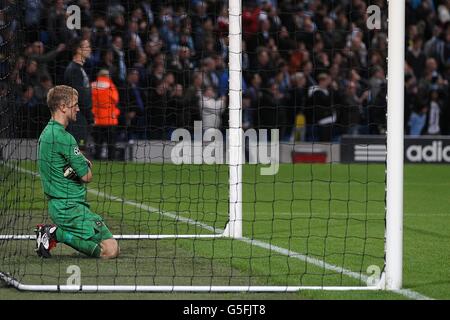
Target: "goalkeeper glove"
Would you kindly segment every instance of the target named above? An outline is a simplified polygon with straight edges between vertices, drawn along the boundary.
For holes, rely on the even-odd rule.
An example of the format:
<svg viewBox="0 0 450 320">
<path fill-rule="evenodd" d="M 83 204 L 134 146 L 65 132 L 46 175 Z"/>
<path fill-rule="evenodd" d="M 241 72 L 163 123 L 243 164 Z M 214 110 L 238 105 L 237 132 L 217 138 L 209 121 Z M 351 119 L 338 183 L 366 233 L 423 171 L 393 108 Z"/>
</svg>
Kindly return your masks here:
<svg viewBox="0 0 450 320">
<path fill-rule="evenodd" d="M 85 157 L 86 163 L 90 169 L 91 167 L 92 169 L 92 165 L 91 161 L 90 161 L 86 158 Z"/>
<path fill-rule="evenodd" d="M 80 179 L 73 168 L 68 164 L 63 168 L 63 174 L 65 178 L 78 182 L 81 182 Z"/>
</svg>

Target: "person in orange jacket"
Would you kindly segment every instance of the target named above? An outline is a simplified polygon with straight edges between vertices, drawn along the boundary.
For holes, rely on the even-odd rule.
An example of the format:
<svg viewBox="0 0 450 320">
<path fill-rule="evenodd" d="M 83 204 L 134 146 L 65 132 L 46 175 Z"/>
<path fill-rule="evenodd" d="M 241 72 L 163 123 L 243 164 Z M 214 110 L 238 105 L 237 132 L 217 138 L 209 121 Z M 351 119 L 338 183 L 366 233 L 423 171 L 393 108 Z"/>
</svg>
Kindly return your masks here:
<svg viewBox="0 0 450 320">
<path fill-rule="evenodd" d="M 95 159 L 99 159 L 106 158 L 103 152 L 103 143 L 107 142 L 107 159 L 112 161 L 115 157 L 116 129 L 119 122 L 120 109 L 118 108 L 119 98 L 119 93 L 111 78 L 108 70 L 102 68 L 97 75 L 97 80 L 91 83 L 92 97 L 92 111 L 94 118 L 94 125 L 93 136 L 95 144 Z"/>
</svg>

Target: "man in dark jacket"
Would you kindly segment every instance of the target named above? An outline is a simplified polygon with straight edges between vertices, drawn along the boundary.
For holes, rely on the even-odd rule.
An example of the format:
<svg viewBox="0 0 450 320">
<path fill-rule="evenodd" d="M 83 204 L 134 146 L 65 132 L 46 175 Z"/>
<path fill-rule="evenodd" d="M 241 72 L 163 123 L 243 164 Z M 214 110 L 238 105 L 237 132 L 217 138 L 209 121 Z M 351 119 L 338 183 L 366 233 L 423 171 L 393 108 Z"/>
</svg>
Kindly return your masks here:
<svg viewBox="0 0 450 320">
<path fill-rule="evenodd" d="M 144 91 L 139 85 L 140 79 L 138 70 L 134 69 L 130 69 L 127 73 L 126 81 L 126 85 L 120 88 L 119 97 L 120 95 L 121 115 L 121 124 L 125 130 L 126 139 L 129 140 L 144 139 L 145 111 L 145 106 L 147 103 L 147 98 Z"/>
<path fill-rule="evenodd" d="M 310 129 L 311 140 L 315 141 L 331 141 L 332 138 L 333 126 L 336 121 L 337 115 L 333 103 L 333 95 L 330 89 L 331 79 L 328 74 L 323 73 L 318 76 L 318 86 L 311 86 L 308 91 L 308 100 L 307 107 L 305 111 L 306 115 L 307 123 Z"/>
<path fill-rule="evenodd" d="M 81 150 L 86 150 L 86 145 L 90 132 L 89 127 L 93 124 L 92 105 L 91 87 L 89 79 L 83 67 L 84 64 L 90 56 L 92 51 L 89 40 L 75 39 L 72 45 L 73 54 L 73 58 L 67 67 L 64 74 L 64 84 L 76 89 L 79 95 L 79 100 L 78 100 L 80 111 L 77 116 L 76 122 L 70 123 L 66 130 L 74 136 Z"/>
</svg>

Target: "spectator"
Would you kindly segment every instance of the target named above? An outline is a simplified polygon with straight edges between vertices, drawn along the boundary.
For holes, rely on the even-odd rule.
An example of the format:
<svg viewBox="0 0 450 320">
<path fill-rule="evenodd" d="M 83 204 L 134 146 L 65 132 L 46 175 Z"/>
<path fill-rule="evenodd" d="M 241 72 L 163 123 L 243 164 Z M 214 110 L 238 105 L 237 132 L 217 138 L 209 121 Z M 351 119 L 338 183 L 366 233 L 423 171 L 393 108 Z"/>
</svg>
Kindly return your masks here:
<svg viewBox="0 0 450 320">
<path fill-rule="evenodd" d="M 95 150 L 94 159 L 98 160 L 107 158 L 109 160 L 115 159 L 116 130 L 120 113 L 120 109 L 118 108 L 119 98 L 119 92 L 110 77 L 109 70 L 103 69 L 99 71 L 96 81 L 91 83 L 92 91 L 92 112 L 94 116 L 94 121 L 93 136 L 95 144 Z M 103 145 L 105 142 L 107 146 L 107 157 L 103 151 Z"/>
<path fill-rule="evenodd" d="M 152 71 L 148 78 L 148 84 L 149 88 L 155 88 L 159 82 L 160 83 L 163 80 L 165 72 L 165 69 L 164 64 L 158 63 L 155 60 Z"/>
<path fill-rule="evenodd" d="M 152 62 L 156 60 L 157 60 L 158 57 L 163 56 L 165 56 L 161 53 L 162 45 L 163 45 L 161 40 L 151 40 L 151 41 L 146 42 L 144 51 L 148 58 L 148 69 L 151 70 L 153 66 Z"/>
<path fill-rule="evenodd" d="M 137 61 L 140 54 L 144 52 L 142 49 L 140 49 L 138 45 L 135 37 L 131 37 L 128 41 L 128 47 L 126 51 L 124 53 L 124 60 L 132 64 Z"/>
<path fill-rule="evenodd" d="M 445 0 L 440 3 L 437 9 L 439 21 L 443 24 L 448 23 L 450 20 L 450 4 L 448 0 Z"/>
<path fill-rule="evenodd" d="M 177 48 L 176 53 L 168 64 L 169 69 L 173 71 L 175 75 L 177 83 L 184 85 L 188 85 L 190 81 L 190 77 L 191 73 L 194 69 L 194 65 L 191 59 L 192 55 L 191 54 L 191 50 L 186 46 L 181 46 Z"/>
<path fill-rule="evenodd" d="M 100 70 L 104 69 L 109 71 L 108 72 L 113 80 L 113 81 L 117 81 L 117 83 L 119 83 L 118 74 L 118 67 L 114 62 L 114 51 L 111 49 L 107 49 L 102 51 L 101 58 L 97 66 L 97 74 Z"/>
<path fill-rule="evenodd" d="M 164 15 L 161 17 L 161 21 L 162 27 L 160 28 L 160 32 L 161 38 L 164 42 L 165 43 L 167 52 L 169 52 L 173 53 L 177 46 L 179 42 L 179 40 L 175 24 L 171 15 Z"/>
<path fill-rule="evenodd" d="M 78 4 L 81 10 L 81 25 L 86 27 L 91 28 L 93 23 L 93 13 L 91 9 L 91 1 L 89 0 L 78 0 Z"/>
<path fill-rule="evenodd" d="M 139 28 L 138 21 L 134 20 L 136 19 L 131 19 L 128 23 L 128 30 L 126 38 L 129 45 L 132 41 L 135 49 L 136 50 L 143 51 L 143 42 L 139 33 L 140 29 Z"/>
<path fill-rule="evenodd" d="M 144 136 L 145 116 L 145 103 L 146 99 L 143 90 L 139 86 L 140 79 L 139 78 L 139 72 L 135 69 L 130 69 L 127 75 L 126 84 L 119 93 L 121 109 L 121 122 L 125 130 L 121 134 L 126 141 L 133 141 L 137 139 L 142 139 L 147 138 Z"/>
<path fill-rule="evenodd" d="M 140 82 L 139 83 L 139 87 L 146 87 L 147 67 L 146 69 L 147 61 L 147 55 L 143 52 L 139 52 L 138 55 L 137 60 L 133 65 L 133 69 L 135 69 L 138 71 L 139 75 Z"/>
<path fill-rule="evenodd" d="M 245 73 L 249 70 L 250 66 L 250 57 L 247 51 L 247 49 L 245 41 L 242 41 L 242 69 Z M 224 61 L 227 61 L 229 59 L 228 52 L 228 37 L 226 37 L 223 42 L 226 48 L 226 58 L 224 58 Z"/>
<path fill-rule="evenodd" d="M 291 57 L 292 52 L 296 47 L 296 43 L 290 36 L 288 30 L 285 26 L 282 26 L 279 33 L 277 41 L 280 52 L 281 55 L 284 60 L 289 61 L 290 55 Z"/>
<path fill-rule="evenodd" d="M 39 37 L 39 33 L 40 25 L 42 17 L 42 11 L 44 6 L 41 0 L 27 0 L 24 1 L 25 11 L 24 9 L 25 15 L 24 21 L 26 28 L 26 36 L 28 41 L 31 42 L 37 41 Z"/>
<path fill-rule="evenodd" d="M 217 18 L 217 27 L 220 37 L 224 37 L 223 36 L 228 34 L 229 26 L 229 22 L 228 9 L 227 4 L 226 4 L 221 7 L 219 14 Z"/>
<path fill-rule="evenodd" d="M 409 135 L 414 136 L 419 136 L 421 135 L 426 124 L 427 115 L 428 109 L 427 105 L 422 103 L 423 104 L 420 104 L 418 108 L 412 112 L 409 118 L 408 125 L 410 129 L 409 131 Z"/>
<path fill-rule="evenodd" d="M 182 46 L 187 47 L 190 51 L 191 56 L 194 57 L 196 56 L 195 48 L 194 43 L 190 29 L 190 27 L 186 26 L 184 31 L 182 32 L 179 45 Z"/>
<path fill-rule="evenodd" d="M 445 44 L 440 43 L 442 44 L 437 49 L 437 54 L 438 60 L 443 68 L 443 66 L 448 66 L 450 63 L 450 23 L 448 23 L 447 26 L 445 36 Z M 449 10 L 450 12 L 450 7 Z"/>
<path fill-rule="evenodd" d="M 117 36 L 119 36 L 122 40 L 122 38 L 125 34 L 126 22 L 125 23 L 124 13 L 124 9 L 123 7 L 120 9 L 121 6 L 116 6 L 113 10 L 111 17 L 112 22 L 111 23 L 111 34 Z"/>
<path fill-rule="evenodd" d="M 386 85 L 386 79 L 384 71 L 382 67 L 378 66 L 374 68 L 374 72 L 372 76 L 369 80 L 369 84 L 371 93 L 370 93 L 372 97 L 376 97 L 380 91 L 382 87 Z"/>
<path fill-rule="evenodd" d="M 273 81 L 269 88 L 262 90 L 262 96 L 260 102 L 258 106 L 258 128 L 263 129 L 281 129 L 280 136 L 279 134 L 281 140 L 284 136 L 285 128 L 285 96 L 279 89 L 278 85 Z"/>
<path fill-rule="evenodd" d="M 191 85 L 186 91 L 185 96 L 184 94 L 186 108 L 183 113 L 182 120 L 182 126 L 187 127 L 188 131 L 193 129 L 194 121 L 198 121 L 201 120 L 200 109 L 200 99 L 202 91 L 203 75 L 199 72 L 194 72 Z"/>
<path fill-rule="evenodd" d="M 221 119 L 222 113 L 224 112 L 225 108 L 226 97 L 216 98 L 216 94 L 212 85 L 205 88 L 205 92 L 201 95 L 199 108 L 200 108 L 202 115 L 202 119 L 203 131 L 213 128 L 214 129 L 221 129 L 222 124 Z"/>
<path fill-rule="evenodd" d="M 229 73 L 222 56 L 217 54 L 213 56 L 213 57 L 215 61 L 216 70 L 215 71 L 216 74 L 219 79 L 218 89 L 217 93 L 219 97 L 223 96 L 228 95 L 229 79 Z M 244 79 L 242 79 L 242 88 L 244 92 L 246 89 L 246 84 Z"/>
<path fill-rule="evenodd" d="M 206 18 L 202 24 L 202 28 L 197 30 L 197 34 L 195 36 L 197 43 L 197 47 L 203 48 L 202 47 L 204 44 L 204 39 L 214 39 L 215 37 L 215 32 L 213 20 L 210 18 Z"/>
<path fill-rule="evenodd" d="M 313 71 L 314 71 L 312 62 L 308 60 L 309 61 L 305 61 L 302 67 L 302 71 L 305 76 L 307 83 L 307 87 L 309 88 L 316 85 L 317 83 L 317 82 L 314 77 Z"/>
<path fill-rule="evenodd" d="M 261 8 L 255 5 L 254 1 L 248 1 L 243 3 L 242 19 L 243 37 L 246 42 L 255 34 L 258 32 L 259 26 L 259 17 L 261 10 Z M 250 45 L 248 48 L 249 51 L 254 52 L 256 48 Z"/>
<path fill-rule="evenodd" d="M 337 115 L 334 106 L 331 92 L 329 87 L 331 83 L 331 80 L 328 74 L 320 74 L 318 77 L 318 85 L 310 87 L 308 90 L 308 99 L 306 113 L 305 115 L 309 126 L 307 134 L 312 141 L 331 141 L 332 135 L 332 128 L 337 119 L 336 120 Z"/>
<path fill-rule="evenodd" d="M 167 109 L 169 97 L 169 92 L 167 84 L 163 80 L 156 84 L 156 88 L 151 91 L 148 103 L 145 111 L 147 122 L 147 138 L 153 140 L 163 140 L 170 139 L 169 134 L 169 129 L 167 114 Z"/>
<path fill-rule="evenodd" d="M 377 96 L 372 98 L 369 102 L 368 109 L 368 118 L 369 134 L 386 134 L 386 125 L 387 103 L 387 98 L 386 100 L 387 92 L 387 88 L 385 85 L 379 92 Z"/>
<path fill-rule="evenodd" d="M 369 95 L 369 91 L 365 91 L 361 96 L 358 96 L 357 89 L 357 84 L 351 80 L 347 85 L 342 107 L 340 123 L 343 127 L 345 131 L 344 132 L 351 135 L 357 135 L 367 133 L 363 125 L 363 121 L 366 117 L 366 111 L 364 110 L 363 103 L 367 100 Z"/>
<path fill-rule="evenodd" d="M 274 71 L 275 69 L 273 65 L 273 62 L 271 61 L 268 49 L 261 47 L 259 47 L 257 51 L 257 58 L 253 66 L 252 67 L 253 70 L 257 70 L 258 74 L 261 76 L 262 84 L 263 88 L 268 88 L 269 86 L 269 81 L 274 75 Z"/>
<path fill-rule="evenodd" d="M 48 121 L 49 117 L 50 117 L 49 112 L 46 112 L 46 108 L 42 102 L 41 104 L 34 93 L 33 85 L 28 84 L 22 87 L 21 96 L 17 102 L 18 107 L 18 111 L 15 116 L 17 117 L 17 124 L 19 124 L 20 130 L 20 137 L 24 138 L 28 138 L 37 139 L 40 133 L 43 129 Z"/>
<path fill-rule="evenodd" d="M 347 46 L 344 52 L 349 60 L 351 65 L 360 68 L 365 68 L 367 65 L 367 49 L 363 41 L 363 33 L 359 30 L 355 30 L 349 38 L 348 43 L 347 41 Z"/>
<path fill-rule="evenodd" d="M 300 72 L 302 66 L 305 62 L 309 60 L 309 53 L 306 49 L 303 43 L 299 42 L 298 42 L 295 49 L 294 50 L 290 55 L 289 61 L 290 69 L 290 73 L 293 74 L 297 72 Z"/>
<path fill-rule="evenodd" d="M 413 45 L 409 47 L 406 56 L 406 60 L 412 67 L 414 71 L 415 76 L 421 78 L 422 74 L 425 64 L 426 57 L 422 51 L 422 45 L 423 41 L 421 36 L 417 36 L 413 39 L 412 44 Z"/>
<path fill-rule="evenodd" d="M 171 136 L 172 131 L 179 127 L 183 127 L 184 123 L 183 115 L 186 107 L 187 107 L 185 102 L 184 95 L 184 87 L 180 84 L 175 84 L 175 85 L 169 94 L 168 109 L 168 123 L 169 129 L 168 135 Z"/>
<path fill-rule="evenodd" d="M 263 97 L 263 92 L 261 87 L 262 85 L 262 79 L 258 73 L 254 73 L 250 79 L 250 85 L 248 89 L 247 94 L 250 100 L 250 106 L 246 113 L 247 113 L 247 119 L 250 123 L 249 125 L 252 127 L 256 127 L 260 124 L 258 115 L 257 113 Z"/>
<path fill-rule="evenodd" d="M 67 16 L 66 15 L 66 10 L 64 0 L 56 0 L 54 5 L 50 8 L 47 20 L 47 29 L 49 33 L 50 37 L 50 45 L 54 46 L 61 43 L 66 43 L 72 39 L 76 37 L 75 31 L 67 28 L 66 23 Z"/>
<path fill-rule="evenodd" d="M 422 78 L 420 78 L 419 85 L 419 89 L 425 96 L 429 91 L 434 90 L 444 89 L 444 87 L 448 87 L 448 82 L 443 78 L 439 72 L 437 63 L 436 59 L 432 58 L 427 58 L 425 66 L 425 70 Z"/>
<path fill-rule="evenodd" d="M 306 100 L 306 95 L 307 91 L 306 84 L 306 79 L 303 73 L 299 72 L 293 74 L 291 78 L 292 87 L 290 88 L 288 96 L 288 104 L 290 107 L 289 111 L 287 115 L 287 122 L 294 126 L 296 116 L 304 112 L 304 107 Z"/>
<path fill-rule="evenodd" d="M 203 59 L 201 69 L 203 76 L 203 86 L 205 87 L 212 86 L 215 90 L 219 87 L 219 83 L 220 79 L 216 73 L 216 64 L 215 60 L 211 57 L 206 57 L 208 58 Z"/>
<path fill-rule="evenodd" d="M 251 101 L 250 95 L 248 93 L 244 93 L 242 97 L 242 126 L 244 130 L 250 129 L 252 125 L 253 116 L 251 114 L 252 110 Z"/>
<path fill-rule="evenodd" d="M 412 112 L 416 109 L 417 109 L 417 101 L 421 100 L 421 97 L 419 96 L 419 92 L 416 79 L 412 73 L 406 75 L 405 79 L 404 102 L 404 117 L 405 123 L 409 118 Z"/>
<path fill-rule="evenodd" d="M 428 57 L 432 57 L 436 58 L 438 55 L 439 48 L 443 45 L 443 41 L 440 37 L 442 32 L 442 29 L 440 25 L 437 25 L 433 26 L 433 33 L 431 38 L 425 43 L 424 50 L 424 54 Z"/>
<path fill-rule="evenodd" d="M 262 47 L 266 47 L 268 45 L 269 41 L 272 37 L 271 27 L 271 23 L 266 14 L 263 14 L 258 18 L 259 22 L 259 32 L 255 33 L 248 41 L 248 46 L 252 48 Z"/>
<path fill-rule="evenodd" d="M 192 20 L 192 29 L 194 33 L 194 40 L 195 48 L 196 52 L 200 52 L 202 48 L 203 41 L 208 35 L 212 36 L 213 27 L 212 20 L 208 18 L 207 9 L 208 11 L 208 4 L 203 1 L 198 1 L 195 5 L 193 14 L 191 18 Z"/>
<path fill-rule="evenodd" d="M 324 47 L 327 49 L 331 50 L 335 48 L 337 43 L 336 34 L 335 29 L 336 31 L 336 26 L 335 22 L 332 18 L 328 17 L 325 17 L 323 22 L 324 24 L 324 33 L 323 31 L 322 36 L 324 43 Z"/>
<path fill-rule="evenodd" d="M 92 36 L 93 58 L 96 64 L 102 60 L 104 52 L 110 47 L 111 43 L 111 32 L 109 27 L 107 24 L 105 17 L 101 16 L 97 16 L 94 21 L 94 25 L 92 29 Z"/>
<path fill-rule="evenodd" d="M 289 73 L 288 66 L 285 62 L 285 61 L 281 59 L 278 64 L 276 69 L 277 71 L 273 79 L 277 84 L 280 91 L 281 92 L 285 95 L 287 94 L 290 89 L 291 85 L 291 78 Z"/>
<path fill-rule="evenodd" d="M 44 44 L 40 41 L 35 41 L 31 46 L 30 54 L 29 54 L 28 58 L 37 62 L 38 71 L 39 77 L 44 75 L 49 77 L 51 76 L 48 67 L 48 63 L 54 61 L 59 54 L 60 53 L 65 50 L 66 46 L 64 43 L 59 44 L 55 49 L 50 51 L 46 53 L 45 52 Z"/>
<path fill-rule="evenodd" d="M 40 83 L 39 85 L 34 87 L 34 92 L 37 99 L 44 104 L 46 103 L 47 94 L 49 90 L 53 87 L 53 83 L 51 78 L 49 76 L 43 75 L 42 75 L 40 79 Z"/>
<path fill-rule="evenodd" d="M 80 111 L 77 116 L 77 120 L 69 125 L 66 130 L 72 134 L 76 140 L 81 150 L 86 151 L 87 144 L 90 134 L 90 127 L 93 123 L 92 108 L 92 99 L 90 81 L 83 67 L 86 61 L 90 56 L 92 51 L 89 41 L 78 38 L 73 41 L 72 46 L 73 58 L 67 67 L 64 74 L 64 84 L 75 88 L 78 92 L 78 100 Z"/>
<path fill-rule="evenodd" d="M 40 74 L 38 71 L 38 62 L 34 59 L 29 59 L 26 65 L 25 72 L 23 79 L 24 83 L 33 87 L 39 85 L 39 80 Z"/>
<path fill-rule="evenodd" d="M 117 35 L 113 37 L 112 46 L 113 53 L 114 59 L 114 63 L 117 67 L 117 74 L 112 75 L 114 82 L 118 83 L 119 85 L 124 83 L 126 78 L 126 74 L 127 66 L 125 62 L 125 54 L 123 50 L 123 40 L 121 36 Z"/>
<path fill-rule="evenodd" d="M 429 112 L 428 121 L 428 126 L 427 133 L 430 135 L 439 135 L 441 132 L 441 128 L 440 130 L 441 124 L 440 124 L 442 109 L 441 111 L 441 107 L 439 99 L 439 94 L 437 90 L 432 90 L 430 94 Z"/>
</svg>

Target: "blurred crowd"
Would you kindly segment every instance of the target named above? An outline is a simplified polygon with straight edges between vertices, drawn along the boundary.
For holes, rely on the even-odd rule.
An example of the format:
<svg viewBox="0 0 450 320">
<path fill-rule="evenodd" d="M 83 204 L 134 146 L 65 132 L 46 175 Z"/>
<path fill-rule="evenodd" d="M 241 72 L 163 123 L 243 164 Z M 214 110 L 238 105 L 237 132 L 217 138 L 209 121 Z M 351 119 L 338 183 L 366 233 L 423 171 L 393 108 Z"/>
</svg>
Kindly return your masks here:
<svg viewBox="0 0 450 320">
<path fill-rule="evenodd" d="M 17 59 L 12 74 L 17 100 L 19 134 L 24 137 L 37 137 L 49 118 L 45 103 L 46 94 L 52 86 L 67 83 L 67 68 L 82 43 L 91 48 L 83 67 L 94 95 L 100 83 L 109 82 L 117 91 L 116 109 L 111 109 L 118 120 L 107 124 L 115 127 L 114 140 L 145 139 L 169 139 L 174 128 L 192 129 L 195 120 L 203 120 L 204 129 L 212 127 L 224 130 L 228 124 L 228 31 L 229 23 L 227 1 L 217 0 L 96 1 L 84 0 L 74 1 L 24 0 L 23 19 L 16 20 L 24 41 L 23 52 Z M 242 14 L 243 128 L 279 128 L 282 140 L 321 141 L 338 141 L 342 134 L 382 134 L 386 131 L 387 3 L 383 0 L 364 1 L 360 0 L 244 0 Z M 450 68 L 450 0 L 406 0 L 405 133 L 415 135 L 450 134 L 449 84 Z M 81 29 L 67 29 L 68 7 L 74 3 L 81 8 Z M 368 5 L 377 5 L 381 10 L 381 29 L 367 29 Z M 95 99 L 81 108 L 88 126 L 102 126 L 95 116 Z"/>
</svg>

